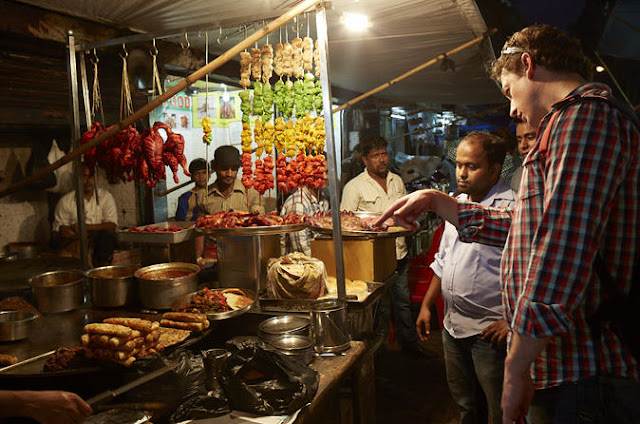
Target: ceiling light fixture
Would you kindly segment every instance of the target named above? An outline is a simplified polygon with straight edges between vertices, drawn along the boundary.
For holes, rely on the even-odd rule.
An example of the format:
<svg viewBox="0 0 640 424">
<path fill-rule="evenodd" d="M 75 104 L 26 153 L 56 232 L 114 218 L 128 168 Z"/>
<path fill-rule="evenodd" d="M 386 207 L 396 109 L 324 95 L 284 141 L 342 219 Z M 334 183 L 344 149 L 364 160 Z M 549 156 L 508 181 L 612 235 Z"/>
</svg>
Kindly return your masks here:
<svg viewBox="0 0 640 424">
<path fill-rule="evenodd" d="M 603 66 L 599 65 L 598 64 L 595 68 L 596 72 L 601 73 L 605 71 L 605 68 Z"/>
<path fill-rule="evenodd" d="M 349 29 L 355 31 L 363 31 L 369 27 L 368 17 L 366 15 L 358 13 L 344 12 L 341 20 L 344 25 Z"/>
</svg>

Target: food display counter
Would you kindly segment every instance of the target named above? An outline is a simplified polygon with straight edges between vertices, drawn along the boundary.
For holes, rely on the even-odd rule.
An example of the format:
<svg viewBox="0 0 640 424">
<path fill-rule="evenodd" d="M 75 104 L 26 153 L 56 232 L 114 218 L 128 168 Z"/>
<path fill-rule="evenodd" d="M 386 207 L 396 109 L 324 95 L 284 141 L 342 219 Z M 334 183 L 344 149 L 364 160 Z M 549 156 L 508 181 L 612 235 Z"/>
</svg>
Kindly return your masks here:
<svg viewBox="0 0 640 424">
<path fill-rule="evenodd" d="M 62 346 L 70 347 L 78 345 L 85 323 L 98 322 L 106 317 L 122 316 L 159 320 L 159 314 L 145 314 L 129 310 L 99 310 L 86 307 L 78 310 L 61 314 L 51 314 L 40 317 L 38 326 L 29 339 L 7 344 L 0 344 L 0 353 L 15 355 L 21 360 L 41 356 L 35 360 L 22 366 L 22 371 L 11 370 L 5 371 L 0 370 L 0 380 L 4 389 L 60 389 L 74 391 L 86 399 L 101 393 L 127 385 L 151 373 L 162 374 L 159 370 L 162 364 L 149 361 L 145 364 L 128 368 L 113 364 L 95 363 L 91 366 L 46 374 L 41 371 L 43 363 L 53 350 Z M 338 355 L 320 356 L 316 357 L 310 367 L 319 373 L 319 386 L 313 401 L 297 416 L 296 423 L 323 423 L 327 413 L 335 413 L 335 407 L 328 407 L 345 388 L 355 394 L 348 408 L 355 417 L 362 420 L 354 422 L 370 422 L 367 417 L 371 412 L 359 407 L 372 400 L 360 398 L 367 395 L 366 385 L 371 386 L 373 361 L 371 342 L 352 341 L 350 349 Z M 216 347 L 221 347 L 228 338 L 243 335 L 255 335 L 257 326 L 266 316 L 259 313 L 249 313 L 227 321 L 212 321 L 209 330 L 179 346 L 172 353 L 180 349 L 189 350 L 195 353 Z M 154 381 L 147 382 L 142 386 L 133 388 L 128 392 L 93 407 L 95 411 L 101 411 L 124 403 L 149 406 L 155 405 L 157 422 L 166 422 L 168 411 L 161 408 L 174 407 L 165 401 L 159 402 L 167 393 L 160 393 L 154 398 L 154 387 L 162 391 L 161 385 L 172 384 L 172 375 L 167 374 Z"/>
</svg>

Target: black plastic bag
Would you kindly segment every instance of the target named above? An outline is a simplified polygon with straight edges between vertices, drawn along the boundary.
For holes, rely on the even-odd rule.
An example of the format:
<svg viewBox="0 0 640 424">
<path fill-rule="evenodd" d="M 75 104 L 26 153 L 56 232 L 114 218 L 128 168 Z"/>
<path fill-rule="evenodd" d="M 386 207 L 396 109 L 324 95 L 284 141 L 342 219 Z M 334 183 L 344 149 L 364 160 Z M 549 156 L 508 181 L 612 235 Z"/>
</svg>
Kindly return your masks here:
<svg viewBox="0 0 640 424">
<path fill-rule="evenodd" d="M 196 355 L 186 350 L 175 353 L 166 359 L 166 364 L 175 366 L 175 372 L 183 395 L 180 404 L 172 415 L 170 420 L 171 424 L 189 420 L 212 418 L 226 414 L 230 412 L 229 404 L 226 396 L 222 388 L 211 391 L 207 390 L 205 384 L 205 370 L 202 355 Z"/>
<path fill-rule="evenodd" d="M 236 351 L 227 359 L 222 375 L 222 383 L 231 405 L 232 409 L 263 415 L 270 415 L 291 414 L 311 401 L 317 392 L 319 380 L 317 372 L 300 362 L 257 346 L 251 346 Z"/>
</svg>

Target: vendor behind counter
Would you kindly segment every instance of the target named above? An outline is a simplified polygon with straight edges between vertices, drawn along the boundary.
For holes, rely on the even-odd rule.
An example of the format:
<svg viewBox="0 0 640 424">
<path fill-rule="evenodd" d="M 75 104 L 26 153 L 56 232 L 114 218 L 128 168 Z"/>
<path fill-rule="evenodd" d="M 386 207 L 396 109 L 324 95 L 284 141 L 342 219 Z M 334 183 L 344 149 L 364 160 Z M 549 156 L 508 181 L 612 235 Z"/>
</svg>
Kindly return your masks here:
<svg viewBox="0 0 640 424">
<path fill-rule="evenodd" d="M 89 243 L 88 262 L 94 266 L 103 266 L 110 265 L 113 259 L 113 254 L 117 243 L 115 233 L 118 221 L 117 211 L 114 198 L 108 191 L 95 186 L 94 169 L 83 163 L 82 171 L 84 206 Z M 53 244 L 60 256 L 80 257 L 80 250 L 76 196 L 76 190 L 62 196 L 56 207 L 53 225 Z"/>
</svg>

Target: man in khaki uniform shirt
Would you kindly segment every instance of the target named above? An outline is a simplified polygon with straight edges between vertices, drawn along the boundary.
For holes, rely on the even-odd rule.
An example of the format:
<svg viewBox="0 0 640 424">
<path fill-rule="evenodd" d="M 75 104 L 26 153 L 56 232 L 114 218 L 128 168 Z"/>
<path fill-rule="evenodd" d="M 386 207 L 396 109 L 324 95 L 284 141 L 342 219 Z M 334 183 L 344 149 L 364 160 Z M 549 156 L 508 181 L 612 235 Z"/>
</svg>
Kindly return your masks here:
<svg viewBox="0 0 640 424">
<path fill-rule="evenodd" d="M 399 175 L 389 172 L 389 159 L 386 140 L 378 136 L 366 135 L 360 143 L 365 170 L 346 184 L 344 188 L 340 210 L 381 213 L 398 199 L 407 194 L 403 181 Z M 404 238 L 396 238 L 396 254 L 398 261 L 396 272 L 398 278 L 389 288 L 395 330 L 405 351 L 420 355 L 427 355 L 419 342 L 411 309 L 410 293 L 408 286 L 408 271 L 407 246 Z M 384 326 L 383 321 L 378 326 Z M 386 318 L 380 314 L 382 320 Z"/>
<path fill-rule="evenodd" d="M 216 179 L 214 183 L 209 186 L 209 193 L 202 206 L 206 214 L 213 214 L 220 211 L 257 211 L 264 214 L 265 210 L 260 194 L 253 188 L 246 189 L 239 179 L 237 179 L 238 170 L 241 164 L 239 151 L 233 146 L 225 145 L 216 149 L 212 163 L 212 167 L 216 174 Z"/>
</svg>

